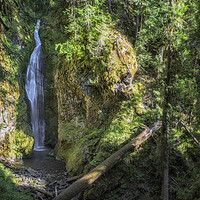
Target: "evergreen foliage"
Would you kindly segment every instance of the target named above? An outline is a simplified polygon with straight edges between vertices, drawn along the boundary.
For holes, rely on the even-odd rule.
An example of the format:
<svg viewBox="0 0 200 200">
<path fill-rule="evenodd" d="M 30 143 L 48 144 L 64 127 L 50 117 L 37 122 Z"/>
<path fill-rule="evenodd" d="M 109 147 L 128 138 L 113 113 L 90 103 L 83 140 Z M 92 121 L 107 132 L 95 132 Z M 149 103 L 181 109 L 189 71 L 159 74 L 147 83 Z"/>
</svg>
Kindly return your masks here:
<svg viewBox="0 0 200 200">
<path fill-rule="evenodd" d="M 60 55 L 65 55 L 67 62 L 70 62 L 69 66 L 72 71 L 80 72 L 87 69 L 92 74 L 95 76 L 99 76 L 96 74 L 104 72 L 104 68 L 106 67 L 107 59 L 109 52 L 109 43 L 105 39 L 104 33 L 109 27 L 110 20 L 109 15 L 103 12 L 100 8 L 100 3 L 94 3 L 87 1 L 84 2 L 76 3 L 72 3 L 69 8 L 65 12 L 66 18 L 68 19 L 67 24 L 68 24 L 65 28 L 65 32 L 67 36 L 66 42 L 57 44 L 56 48 L 59 52 Z"/>
</svg>

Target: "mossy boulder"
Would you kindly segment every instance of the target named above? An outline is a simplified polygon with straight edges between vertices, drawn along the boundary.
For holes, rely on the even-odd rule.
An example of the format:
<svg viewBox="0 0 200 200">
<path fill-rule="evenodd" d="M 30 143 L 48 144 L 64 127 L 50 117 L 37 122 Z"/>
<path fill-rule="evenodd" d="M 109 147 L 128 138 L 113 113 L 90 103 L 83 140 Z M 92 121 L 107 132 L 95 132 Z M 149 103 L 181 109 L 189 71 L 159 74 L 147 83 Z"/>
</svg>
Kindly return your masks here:
<svg viewBox="0 0 200 200">
<path fill-rule="evenodd" d="M 57 93 L 58 107 L 58 133 L 57 156 L 63 158 L 66 162 L 67 169 L 73 173 L 80 173 L 84 170 L 84 166 L 93 155 L 89 150 L 94 151 L 94 147 L 100 151 L 100 147 L 98 147 L 101 135 L 96 133 L 96 128 L 103 132 L 101 128 L 105 126 L 105 123 L 112 119 L 113 117 L 112 113 L 116 113 L 118 106 L 118 102 L 133 97 L 135 92 L 134 76 L 137 71 L 137 64 L 134 50 L 131 44 L 125 36 L 113 29 L 110 29 L 103 32 L 99 38 L 101 45 L 101 50 L 106 54 L 101 54 L 102 62 L 100 62 L 99 57 L 93 51 L 93 55 L 88 55 L 88 57 L 81 60 L 76 60 L 76 58 L 70 61 L 66 60 L 64 55 L 59 55 L 59 66 L 56 73 L 55 80 Z M 123 142 L 131 136 L 124 138 Z"/>
</svg>

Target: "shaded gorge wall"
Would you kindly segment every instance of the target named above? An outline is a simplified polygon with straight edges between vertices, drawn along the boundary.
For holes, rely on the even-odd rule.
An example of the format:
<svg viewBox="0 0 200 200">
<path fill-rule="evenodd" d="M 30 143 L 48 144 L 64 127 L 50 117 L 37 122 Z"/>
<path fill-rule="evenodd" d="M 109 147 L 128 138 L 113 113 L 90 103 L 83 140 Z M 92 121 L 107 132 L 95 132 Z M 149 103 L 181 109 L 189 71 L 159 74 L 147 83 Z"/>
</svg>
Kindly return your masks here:
<svg viewBox="0 0 200 200">
<path fill-rule="evenodd" d="M 4 4 L 9 15 L 3 15 L 5 16 L 0 18 L 2 19 L 6 25 L 0 24 L 1 28 L 0 49 L 0 71 L 1 75 L 0 82 L 0 141 L 0 155 L 7 157 L 15 157 L 28 156 L 32 153 L 33 139 L 31 129 L 28 117 L 29 110 L 26 103 L 27 100 L 24 87 L 25 81 L 26 68 L 28 64 L 29 60 L 29 56 L 31 51 L 34 44 L 31 37 L 31 33 L 34 28 L 29 17 L 23 15 L 20 11 L 18 5 L 13 2 L 7 4 Z"/>
</svg>

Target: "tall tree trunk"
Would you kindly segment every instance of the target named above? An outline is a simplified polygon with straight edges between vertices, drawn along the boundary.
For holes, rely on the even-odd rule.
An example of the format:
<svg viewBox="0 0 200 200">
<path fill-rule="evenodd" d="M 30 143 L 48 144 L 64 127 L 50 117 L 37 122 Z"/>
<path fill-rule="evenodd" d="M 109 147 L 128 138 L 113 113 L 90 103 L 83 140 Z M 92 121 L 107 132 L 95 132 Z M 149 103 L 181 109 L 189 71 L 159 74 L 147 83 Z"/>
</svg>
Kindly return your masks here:
<svg viewBox="0 0 200 200">
<path fill-rule="evenodd" d="M 168 155 L 165 159 L 165 165 L 163 169 L 163 177 L 162 192 L 162 199 L 165 200 L 169 200 L 169 170 Z"/>
<path fill-rule="evenodd" d="M 135 45 L 136 47 L 138 37 L 139 27 L 139 16 L 140 18 L 138 11 L 139 13 L 140 8 L 140 4 L 138 2 L 137 9 L 136 21 L 136 25 L 135 38 Z"/>
<path fill-rule="evenodd" d="M 163 110 L 162 122 L 161 137 L 161 161 L 163 181 L 162 186 L 162 199 L 164 200 L 168 200 L 169 198 L 169 180 L 168 173 L 169 175 L 168 159 L 169 155 L 168 154 L 168 121 L 167 117 L 168 113 L 168 105 L 170 102 L 170 88 L 169 90 L 171 75 L 171 42 L 169 42 L 169 44 L 167 52 L 167 60 L 168 58 L 167 66 L 167 70 L 166 68 L 167 73 L 165 83 L 164 95 Z"/>
<path fill-rule="evenodd" d="M 111 0 L 109 0 L 109 13 L 113 12 L 112 11 Z"/>
<path fill-rule="evenodd" d="M 171 16 L 169 21 L 168 40 L 167 59 L 167 65 L 166 72 L 167 74 L 165 82 L 165 86 L 164 97 L 163 108 L 162 127 L 161 132 L 162 130 L 161 137 L 161 155 L 163 159 L 162 162 L 163 181 L 162 186 L 162 199 L 165 200 L 169 200 L 169 159 L 168 140 L 168 131 L 169 127 L 168 120 L 167 114 L 168 116 L 168 106 L 170 102 L 171 94 L 171 90 L 170 85 L 171 87 L 172 69 L 172 65 L 171 67 L 172 61 L 172 54 L 171 56 L 172 48 L 172 41 L 173 31 L 173 27 L 171 23 L 173 20 L 173 0 L 169 0 L 171 12 Z"/>
</svg>

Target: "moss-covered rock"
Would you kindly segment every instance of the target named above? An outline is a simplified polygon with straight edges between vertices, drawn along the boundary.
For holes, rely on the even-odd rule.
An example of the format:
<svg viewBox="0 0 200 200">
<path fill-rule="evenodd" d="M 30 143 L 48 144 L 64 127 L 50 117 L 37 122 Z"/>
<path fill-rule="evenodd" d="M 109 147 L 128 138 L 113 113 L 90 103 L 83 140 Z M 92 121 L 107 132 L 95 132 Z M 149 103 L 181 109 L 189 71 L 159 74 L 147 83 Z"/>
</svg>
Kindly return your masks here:
<svg viewBox="0 0 200 200">
<path fill-rule="evenodd" d="M 100 63 L 98 57 L 93 56 L 92 60 L 89 62 L 90 56 L 81 60 L 76 60 L 76 58 L 70 61 L 65 59 L 65 55 L 59 56 L 59 66 L 55 78 L 57 92 L 58 106 L 58 133 L 57 156 L 64 159 L 68 170 L 73 173 L 80 173 L 87 170 L 87 162 L 92 159 L 95 153 L 103 151 L 101 144 L 108 145 L 105 141 L 107 137 L 117 145 L 119 145 L 126 141 L 131 137 L 131 133 L 129 129 L 126 131 L 130 133 L 121 132 L 121 136 L 118 135 L 111 130 L 119 122 L 118 126 L 122 123 L 134 123 L 133 120 L 135 105 L 133 105 L 133 109 L 129 114 L 124 122 L 119 121 L 118 117 L 116 117 L 117 122 L 113 119 L 113 115 L 120 108 L 118 104 L 121 100 L 131 98 L 137 93 L 139 92 L 136 88 L 143 84 L 134 83 L 134 76 L 137 71 L 137 65 L 135 53 L 132 46 L 128 41 L 126 37 L 113 29 L 104 30 L 99 38 L 102 44 L 102 48 L 105 53 L 102 57 L 104 62 Z M 139 110 L 142 106 L 142 101 L 138 102 L 138 112 L 142 113 L 141 109 Z M 120 140 L 118 143 L 111 137 L 112 133 Z M 76 70 L 71 66 L 76 65 Z M 83 64 L 86 68 L 81 68 Z M 102 139 L 100 135 L 104 135 Z M 127 125 L 123 124 L 124 128 Z M 107 129 L 106 133 L 103 132 Z"/>
<path fill-rule="evenodd" d="M 29 37 L 29 33 L 31 29 L 31 26 L 26 26 L 26 29 L 24 29 L 25 24 L 23 19 L 20 21 L 21 14 L 18 9 L 17 4 L 12 3 L 7 7 L 13 20 L 8 20 L 9 16 L 5 16 L 4 20 L 7 22 L 8 30 L 1 24 L 0 39 L 0 71 L 1 75 L 0 80 L 0 156 L 11 157 L 16 157 L 27 156 L 31 154 L 32 150 L 33 143 L 33 139 L 29 122 L 24 87 L 24 78 L 23 73 L 25 70 L 27 55 L 30 51 L 32 44 Z M 28 42 L 28 44 L 25 49 L 25 47 Z"/>
<path fill-rule="evenodd" d="M 29 155 L 32 151 L 33 142 L 33 138 L 31 136 L 30 127 L 27 123 L 27 107 L 24 100 L 20 96 L 20 89 L 18 80 L 17 75 L 18 77 L 18 67 L 17 63 L 13 62 L 11 58 L 2 50 L 0 51 L 1 57 L 0 64 L 1 70 L 5 73 L 5 77 L 0 80 L 0 85 L 1 89 L 0 91 L 1 95 L 0 102 L 0 110 L 1 114 L 0 123 L 1 124 L 0 131 L 0 144 L 1 142 L 0 151 L 0 155 L 7 157 L 17 157 L 25 155 L 25 156 Z"/>
</svg>

